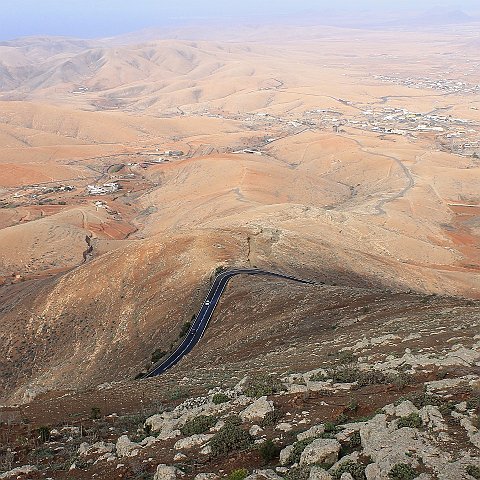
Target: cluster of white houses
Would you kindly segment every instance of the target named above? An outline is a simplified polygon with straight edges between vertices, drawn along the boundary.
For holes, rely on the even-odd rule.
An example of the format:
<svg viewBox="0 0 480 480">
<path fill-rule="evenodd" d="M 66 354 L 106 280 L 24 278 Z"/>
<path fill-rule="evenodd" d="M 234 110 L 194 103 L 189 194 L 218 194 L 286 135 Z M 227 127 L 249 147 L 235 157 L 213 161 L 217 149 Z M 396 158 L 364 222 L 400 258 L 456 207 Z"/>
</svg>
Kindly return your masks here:
<svg viewBox="0 0 480 480">
<path fill-rule="evenodd" d="M 106 183 L 102 185 L 87 185 L 86 190 L 88 195 L 104 195 L 114 193 L 120 189 L 120 185 L 115 182 L 111 182 L 113 183 Z"/>
</svg>

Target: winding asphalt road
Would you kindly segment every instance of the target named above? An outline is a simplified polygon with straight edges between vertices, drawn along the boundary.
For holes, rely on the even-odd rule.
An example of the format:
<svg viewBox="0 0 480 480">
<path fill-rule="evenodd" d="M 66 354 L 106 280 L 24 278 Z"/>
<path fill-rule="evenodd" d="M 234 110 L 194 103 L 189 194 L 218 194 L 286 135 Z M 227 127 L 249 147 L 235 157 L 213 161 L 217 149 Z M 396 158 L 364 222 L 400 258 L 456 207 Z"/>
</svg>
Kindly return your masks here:
<svg viewBox="0 0 480 480">
<path fill-rule="evenodd" d="M 276 277 L 301 283 L 314 285 L 316 283 L 296 278 L 292 276 L 275 273 L 257 269 L 236 269 L 224 272 L 217 275 L 212 286 L 199 311 L 188 333 L 180 345 L 166 359 L 141 378 L 149 378 L 157 376 L 163 373 L 167 370 L 172 367 L 191 351 L 204 335 L 216 307 L 228 283 L 232 277 L 242 274 L 251 275 L 263 275 Z"/>
</svg>

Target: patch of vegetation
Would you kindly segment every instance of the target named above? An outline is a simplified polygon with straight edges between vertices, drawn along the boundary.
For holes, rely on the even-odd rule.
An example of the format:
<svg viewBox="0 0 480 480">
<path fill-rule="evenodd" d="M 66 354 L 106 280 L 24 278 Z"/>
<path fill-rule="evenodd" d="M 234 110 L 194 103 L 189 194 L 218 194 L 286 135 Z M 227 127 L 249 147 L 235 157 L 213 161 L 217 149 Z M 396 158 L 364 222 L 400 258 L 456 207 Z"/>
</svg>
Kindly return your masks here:
<svg viewBox="0 0 480 480">
<path fill-rule="evenodd" d="M 403 464 L 396 464 L 390 471 L 388 475 L 390 479 L 395 480 L 414 480 L 418 476 L 416 471 L 410 465 L 401 463 Z"/>
<path fill-rule="evenodd" d="M 169 400 L 175 400 L 184 399 L 188 397 L 189 393 L 187 388 L 179 386 L 169 390 L 168 395 Z"/>
<path fill-rule="evenodd" d="M 331 422 L 326 422 L 324 425 L 324 432 L 327 433 L 337 433 L 338 429 L 336 424 Z"/>
<path fill-rule="evenodd" d="M 197 434 L 202 434 L 208 431 L 212 427 L 216 424 L 217 420 L 218 419 L 214 416 L 201 415 L 197 417 L 187 421 L 184 426 L 180 429 L 181 433 L 186 436 L 189 436 Z"/>
<path fill-rule="evenodd" d="M 477 480 L 480 480 L 480 468 L 474 465 L 468 465 L 466 468 L 466 473 Z"/>
<path fill-rule="evenodd" d="M 445 403 L 445 400 L 441 397 L 434 395 L 429 394 L 425 392 L 414 392 L 398 400 L 395 404 L 399 404 L 406 400 L 410 401 L 419 409 L 429 405 L 440 407 Z"/>
<path fill-rule="evenodd" d="M 244 430 L 235 422 L 226 420 L 225 426 L 220 429 L 209 442 L 214 456 L 221 456 L 233 451 L 244 450 L 250 447 L 253 443 L 254 439 L 248 432 Z"/>
<path fill-rule="evenodd" d="M 349 438 L 348 443 L 348 447 L 352 448 L 353 449 L 357 448 L 361 446 L 361 440 L 360 431 L 356 430 Z"/>
<path fill-rule="evenodd" d="M 43 443 L 48 442 L 51 438 L 50 428 L 46 426 L 43 426 L 38 429 L 38 433 L 40 437 L 40 439 Z"/>
<path fill-rule="evenodd" d="M 325 373 L 319 372 L 313 375 L 310 379 L 312 381 L 326 381 L 331 379 L 336 383 L 354 383 L 358 378 L 360 370 L 356 367 L 344 366 L 339 366 L 339 367 L 328 369 Z"/>
<path fill-rule="evenodd" d="M 228 270 L 229 269 L 225 266 L 221 265 L 219 266 L 217 266 L 214 272 L 214 277 L 215 277 L 224 272 Z"/>
<path fill-rule="evenodd" d="M 191 322 L 187 322 L 182 325 L 179 335 L 179 338 L 183 338 L 187 334 L 191 327 Z"/>
<path fill-rule="evenodd" d="M 279 457 L 280 449 L 273 441 L 269 439 L 261 444 L 258 449 L 264 463 L 268 464 Z"/>
<path fill-rule="evenodd" d="M 260 376 L 250 379 L 244 388 L 243 391 L 244 394 L 250 397 L 257 398 L 264 396 L 272 395 L 286 390 L 285 386 L 281 382 L 277 377 L 271 376 L 266 375 L 264 376 Z"/>
<path fill-rule="evenodd" d="M 356 363 L 357 359 L 352 352 L 348 351 L 341 351 L 340 353 L 339 351 L 337 358 L 337 362 L 344 365 L 349 364 Z"/>
<path fill-rule="evenodd" d="M 267 413 L 260 423 L 261 428 L 267 428 L 267 427 L 275 425 L 280 419 L 283 415 L 280 411 L 276 410 Z"/>
<path fill-rule="evenodd" d="M 418 413 L 414 412 L 409 415 L 405 417 L 399 419 L 397 425 L 398 428 L 408 427 L 413 428 L 420 428 L 423 424 L 423 423 Z"/>
<path fill-rule="evenodd" d="M 337 468 L 332 472 L 333 479 L 338 480 L 342 477 L 343 473 L 348 473 L 356 480 L 366 480 L 365 471 L 365 466 L 350 460 L 343 463 Z"/>
<path fill-rule="evenodd" d="M 244 469 L 237 469 L 233 471 L 227 476 L 227 480 L 244 480 L 248 475 L 249 474 L 248 470 Z"/>
<path fill-rule="evenodd" d="M 90 418 L 94 420 L 97 420 L 101 418 L 101 409 L 98 407 L 92 407 L 91 409 Z"/>
<path fill-rule="evenodd" d="M 467 401 L 467 409 L 470 410 L 476 410 L 474 411 L 480 412 L 480 394 L 476 393 L 475 392 Z"/>
<path fill-rule="evenodd" d="M 347 411 L 351 412 L 355 412 L 358 410 L 359 406 L 358 402 L 355 400 L 353 399 L 347 404 L 346 409 Z"/>
<path fill-rule="evenodd" d="M 52 448 L 46 447 L 47 448 L 42 447 L 33 451 L 32 454 L 37 460 L 37 461 L 44 460 L 50 460 L 56 457 L 56 453 Z"/>
<path fill-rule="evenodd" d="M 155 364 L 165 356 L 169 353 L 159 348 L 152 353 L 151 358 L 151 363 Z"/>
<path fill-rule="evenodd" d="M 214 394 L 212 398 L 212 402 L 217 405 L 230 401 L 230 396 L 229 398 L 226 394 L 220 393 L 216 393 L 218 394 Z"/>
<path fill-rule="evenodd" d="M 335 425 L 340 425 L 349 422 L 350 418 L 347 414 L 343 413 L 342 413 L 336 417 L 335 420 Z"/>
<path fill-rule="evenodd" d="M 114 165 L 110 168 L 110 172 L 108 173 L 117 173 L 125 167 L 125 164 L 117 164 L 115 165 Z"/>
<path fill-rule="evenodd" d="M 308 466 L 301 466 L 303 467 L 298 467 L 290 469 L 285 476 L 285 480 L 308 480 L 310 473 L 310 467 Z"/>
<path fill-rule="evenodd" d="M 334 383 L 356 383 L 360 387 L 369 385 L 388 384 L 393 384 L 402 388 L 410 383 L 410 375 L 403 372 L 399 373 L 387 373 L 372 369 L 368 370 L 360 370 L 358 367 L 350 365 L 341 365 L 336 367 L 329 369 L 324 373 L 319 372 L 311 377 L 311 381 L 325 381 L 332 379 Z"/>
<path fill-rule="evenodd" d="M 293 449 L 289 457 L 288 462 L 288 463 L 292 464 L 300 462 L 300 458 L 302 454 L 306 447 L 312 443 L 317 438 L 313 437 L 312 438 L 308 438 L 300 441 L 298 441 L 294 444 Z"/>
</svg>

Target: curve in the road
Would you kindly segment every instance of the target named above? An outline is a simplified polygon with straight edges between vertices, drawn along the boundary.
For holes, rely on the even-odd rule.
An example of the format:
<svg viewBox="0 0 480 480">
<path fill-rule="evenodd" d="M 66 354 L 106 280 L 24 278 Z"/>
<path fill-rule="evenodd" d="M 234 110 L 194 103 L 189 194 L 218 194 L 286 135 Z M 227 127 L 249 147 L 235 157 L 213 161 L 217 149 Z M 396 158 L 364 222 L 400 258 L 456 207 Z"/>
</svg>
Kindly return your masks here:
<svg viewBox="0 0 480 480">
<path fill-rule="evenodd" d="M 230 279 L 240 274 L 253 275 L 265 275 L 284 279 L 306 284 L 314 285 L 315 282 L 299 279 L 295 277 L 278 273 L 270 272 L 258 269 L 237 269 L 224 272 L 217 275 L 198 313 L 192 326 L 180 345 L 167 358 L 141 378 L 149 378 L 157 376 L 163 373 L 172 367 L 191 351 L 194 347 L 202 338 L 206 330 L 218 303 Z"/>
</svg>

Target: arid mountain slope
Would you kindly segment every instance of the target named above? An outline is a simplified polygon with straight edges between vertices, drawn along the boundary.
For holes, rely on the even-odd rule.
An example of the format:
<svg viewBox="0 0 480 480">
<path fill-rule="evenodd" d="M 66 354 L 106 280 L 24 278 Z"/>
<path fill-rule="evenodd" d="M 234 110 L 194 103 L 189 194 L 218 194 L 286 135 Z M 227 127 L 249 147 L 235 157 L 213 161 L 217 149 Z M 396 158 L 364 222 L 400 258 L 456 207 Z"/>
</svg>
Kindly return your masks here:
<svg viewBox="0 0 480 480">
<path fill-rule="evenodd" d="M 258 266 L 326 282 L 327 286 L 309 290 L 263 281 L 261 298 L 244 289 L 242 295 L 253 300 L 240 317 L 231 313 L 225 326 L 241 338 L 237 358 L 224 330 L 206 340 L 214 349 L 200 347 L 185 363 L 196 362 L 206 370 L 224 348 L 241 371 L 250 350 L 258 342 L 272 346 L 274 323 L 282 331 L 293 321 L 300 328 L 283 341 L 306 354 L 329 331 L 326 323 L 305 324 L 307 318 L 322 318 L 328 296 L 340 294 L 339 302 L 328 311 L 341 322 L 343 301 L 352 306 L 360 294 L 362 308 L 379 301 L 387 311 L 391 300 L 395 322 L 411 312 L 412 329 L 422 326 L 423 304 L 430 305 L 430 294 L 440 295 L 439 316 L 459 308 L 466 322 L 477 308 L 459 297 L 476 299 L 480 296 L 479 231 L 480 134 L 478 54 L 463 55 L 464 45 L 475 40 L 476 32 L 445 30 L 438 38 L 427 32 L 405 36 L 399 44 L 397 33 L 310 28 L 287 29 L 280 39 L 274 27 L 255 32 L 247 28 L 227 41 L 220 31 L 217 40 L 154 39 L 140 43 L 115 39 L 96 41 L 29 39 L 1 45 L 0 162 L 0 297 L 0 347 L 5 353 L 0 370 L 3 401 L 23 401 L 42 391 L 85 388 L 105 382 L 132 379 L 157 354 L 167 351 L 197 307 L 217 266 Z M 274 353 L 269 368 L 286 367 Z M 399 297 L 391 292 L 416 291 L 420 296 Z M 236 313 L 241 297 L 226 298 Z M 350 334 L 360 337 L 364 323 Z M 242 331 L 239 326 L 244 316 L 249 319 Z"/>
</svg>

